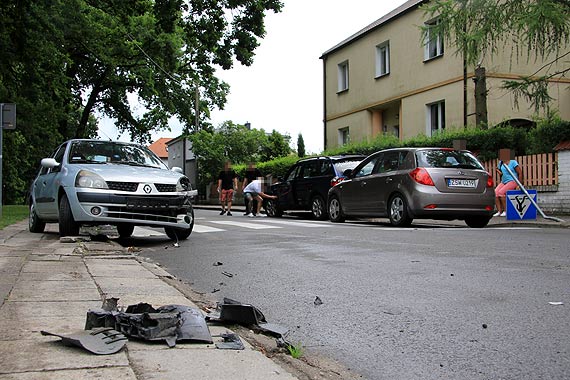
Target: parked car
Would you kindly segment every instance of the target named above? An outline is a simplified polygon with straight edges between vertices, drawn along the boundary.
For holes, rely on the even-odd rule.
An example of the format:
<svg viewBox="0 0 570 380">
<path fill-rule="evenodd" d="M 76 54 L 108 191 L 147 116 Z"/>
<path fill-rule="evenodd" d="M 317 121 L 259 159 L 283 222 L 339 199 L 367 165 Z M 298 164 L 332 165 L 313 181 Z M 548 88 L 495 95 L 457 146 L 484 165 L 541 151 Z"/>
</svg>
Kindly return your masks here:
<svg viewBox="0 0 570 380">
<path fill-rule="evenodd" d="M 325 156 L 301 159 L 289 169 L 284 179 L 280 178 L 278 183 L 271 185 L 271 193 L 278 196 L 278 199 L 266 202 L 266 209 L 269 216 L 278 217 L 288 210 L 310 210 L 315 219 L 326 219 L 327 215 L 326 202 L 328 191 L 333 185 L 344 178 L 342 173 L 346 170 L 354 168 L 366 156 L 360 155 L 346 155 L 344 156 Z"/>
<path fill-rule="evenodd" d="M 192 189 L 190 181 L 178 167 L 171 170 L 150 150 L 138 144 L 113 141 L 75 139 L 62 143 L 50 158 L 41 159 L 41 168 L 31 187 L 29 203 L 29 231 L 34 232 L 43 232 L 47 223 L 58 222 L 60 236 L 77 235 L 81 225 L 115 225 L 121 238 L 132 235 L 135 226 L 158 226 L 163 227 L 168 237 L 174 240 L 185 239 L 193 232 L 194 216 L 191 199 L 197 192 Z"/>
<path fill-rule="evenodd" d="M 464 220 L 468 226 L 481 228 L 487 225 L 494 211 L 495 193 L 492 177 L 469 151 L 441 148 L 399 148 L 385 150 L 374 153 L 361 162 L 357 167 L 344 173 L 348 178 L 329 190 L 328 198 L 328 212 L 330 220 L 334 222 L 342 222 L 348 217 L 388 217 L 393 226 L 409 226 L 414 219 L 426 218 L 444 220 Z"/>
</svg>

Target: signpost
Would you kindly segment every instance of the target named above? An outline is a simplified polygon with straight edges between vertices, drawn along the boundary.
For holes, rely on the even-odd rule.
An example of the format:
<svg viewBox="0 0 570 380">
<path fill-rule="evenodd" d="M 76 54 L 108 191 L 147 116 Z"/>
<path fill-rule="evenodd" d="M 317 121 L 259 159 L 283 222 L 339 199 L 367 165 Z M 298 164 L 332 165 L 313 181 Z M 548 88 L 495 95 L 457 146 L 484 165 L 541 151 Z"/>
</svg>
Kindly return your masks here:
<svg viewBox="0 0 570 380">
<path fill-rule="evenodd" d="M 16 128 L 16 104 L 12 103 L 0 103 L 0 217 L 2 217 L 2 203 L 3 196 L 2 192 L 3 182 L 2 180 L 3 176 L 2 167 L 3 169 L 3 154 L 2 150 L 3 144 L 3 130 L 6 129 L 8 130 Z"/>
</svg>

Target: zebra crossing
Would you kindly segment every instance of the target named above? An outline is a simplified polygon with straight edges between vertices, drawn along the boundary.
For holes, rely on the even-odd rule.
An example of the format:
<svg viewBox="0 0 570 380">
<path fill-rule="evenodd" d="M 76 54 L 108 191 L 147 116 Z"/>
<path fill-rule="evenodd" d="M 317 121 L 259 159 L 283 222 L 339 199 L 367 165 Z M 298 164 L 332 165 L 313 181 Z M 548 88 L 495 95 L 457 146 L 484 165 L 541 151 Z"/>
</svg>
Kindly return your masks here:
<svg viewBox="0 0 570 380">
<path fill-rule="evenodd" d="M 304 222 L 280 220 L 271 218 L 259 219 L 255 219 L 251 221 L 229 220 L 208 220 L 205 218 L 196 218 L 193 233 L 202 233 L 221 232 L 233 229 L 266 230 L 264 229 L 280 229 L 290 227 L 313 228 L 328 228 L 332 226 L 326 222 Z"/>
</svg>

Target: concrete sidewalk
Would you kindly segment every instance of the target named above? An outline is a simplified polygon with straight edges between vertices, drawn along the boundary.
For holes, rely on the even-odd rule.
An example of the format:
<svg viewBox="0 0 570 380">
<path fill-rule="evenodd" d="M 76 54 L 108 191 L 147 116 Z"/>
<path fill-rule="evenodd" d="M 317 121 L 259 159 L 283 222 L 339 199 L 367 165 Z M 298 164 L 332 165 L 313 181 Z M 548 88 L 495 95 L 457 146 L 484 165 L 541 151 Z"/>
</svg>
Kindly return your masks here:
<svg viewBox="0 0 570 380">
<path fill-rule="evenodd" d="M 149 343 L 130 340 L 122 351 L 111 355 L 95 355 L 77 347 L 63 345 L 59 338 L 40 335 L 41 330 L 65 335 L 84 328 L 87 310 L 101 307 L 103 296 L 120 298 L 119 305 L 128 305 L 146 302 L 156 307 L 169 304 L 196 306 L 179 291 L 165 282 L 163 278 L 171 276 L 156 265 L 142 261 L 115 242 L 60 243 L 57 224 L 47 224 L 45 235 L 28 233 L 27 220 L 0 230 L 0 294 L 2 298 L 0 309 L 0 379 L 74 379 L 199 379 L 203 380 L 238 379 L 264 380 L 269 379 L 297 379 L 243 340 L 246 348 L 241 351 L 216 349 L 215 344 L 178 343 L 175 348 L 168 348 L 166 343 Z M 211 335 L 217 335 L 229 331 L 224 326 L 210 326 Z M 214 342 L 222 340 L 214 337 Z"/>
</svg>

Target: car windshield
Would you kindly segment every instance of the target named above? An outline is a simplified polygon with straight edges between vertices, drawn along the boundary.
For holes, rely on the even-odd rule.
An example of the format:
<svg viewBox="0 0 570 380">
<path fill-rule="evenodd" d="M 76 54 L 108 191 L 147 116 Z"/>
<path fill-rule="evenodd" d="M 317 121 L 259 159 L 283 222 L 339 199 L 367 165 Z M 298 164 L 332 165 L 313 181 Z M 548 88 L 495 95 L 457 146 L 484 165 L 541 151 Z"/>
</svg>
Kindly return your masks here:
<svg viewBox="0 0 570 380">
<path fill-rule="evenodd" d="M 363 160 L 359 159 L 350 159 L 348 160 L 336 161 L 334 162 L 334 166 L 336 170 L 336 172 L 341 174 L 347 169 L 353 169 Z"/>
<path fill-rule="evenodd" d="M 84 163 L 103 164 L 107 163 L 162 168 L 166 168 L 163 162 L 153 153 L 148 149 L 141 145 L 109 141 L 74 141 L 71 146 L 68 161 L 70 163 Z"/>
<path fill-rule="evenodd" d="M 415 153 L 419 167 L 444 168 L 483 169 L 484 169 L 477 159 L 470 153 L 465 151 L 459 151 L 448 149 L 435 149 L 431 150 L 421 150 Z"/>
</svg>

